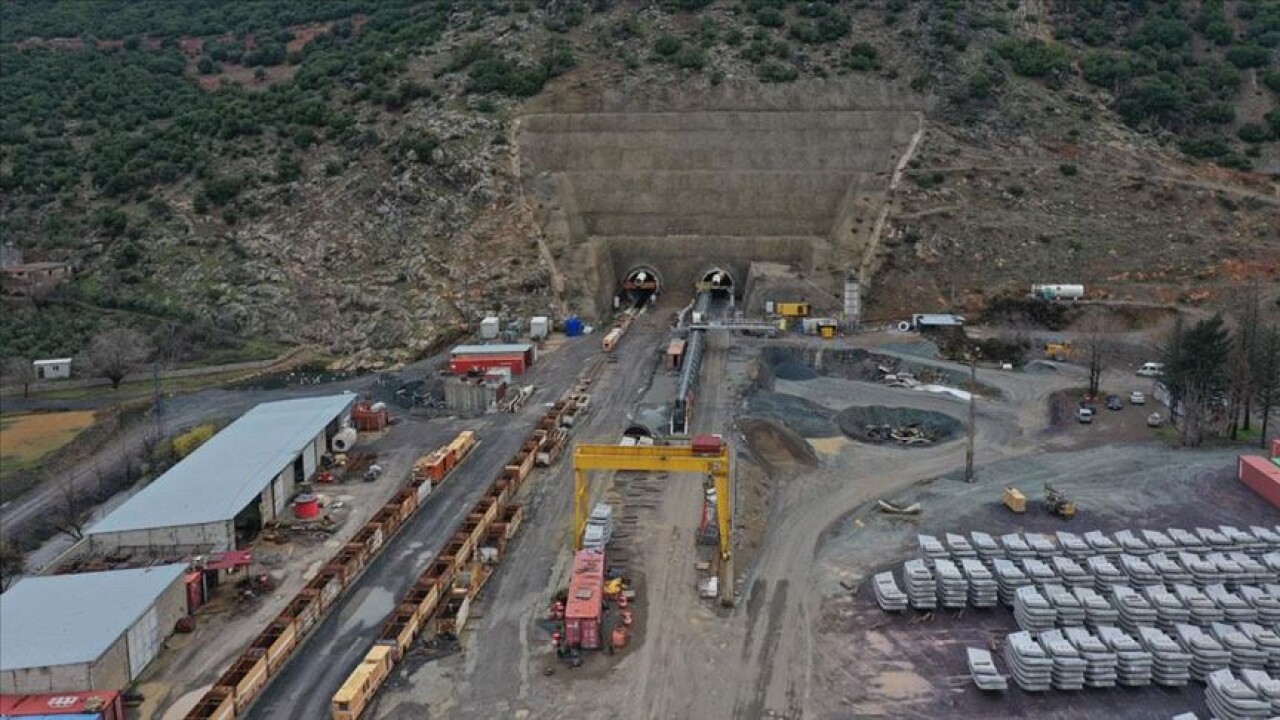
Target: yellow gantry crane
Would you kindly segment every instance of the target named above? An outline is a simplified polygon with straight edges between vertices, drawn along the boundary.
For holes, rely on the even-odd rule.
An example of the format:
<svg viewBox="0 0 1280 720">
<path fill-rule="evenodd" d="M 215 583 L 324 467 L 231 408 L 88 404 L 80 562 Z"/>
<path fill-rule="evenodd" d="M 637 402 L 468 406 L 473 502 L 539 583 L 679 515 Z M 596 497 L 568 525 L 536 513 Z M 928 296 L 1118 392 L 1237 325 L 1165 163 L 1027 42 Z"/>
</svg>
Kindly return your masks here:
<svg viewBox="0 0 1280 720">
<path fill-rule="evenodd" d="M 573 456 L 574 484 L 574 501 L 573 526 L 575 549 L 581 549 L 589 511 L 588 482 L 587 473 L 598 470 L 613 471 L 663 471 L 675 473 L 694 473 L 711 476 L 715 487 L 720 559 L 718 586 L 719 600 L 723 606 L 733 605 L 733 580 L 732 563 L 730 459 L 728 445 L 719 436 L 696 436 L 691 445 L 661 446 L 576 445 Z"/>
</svg>

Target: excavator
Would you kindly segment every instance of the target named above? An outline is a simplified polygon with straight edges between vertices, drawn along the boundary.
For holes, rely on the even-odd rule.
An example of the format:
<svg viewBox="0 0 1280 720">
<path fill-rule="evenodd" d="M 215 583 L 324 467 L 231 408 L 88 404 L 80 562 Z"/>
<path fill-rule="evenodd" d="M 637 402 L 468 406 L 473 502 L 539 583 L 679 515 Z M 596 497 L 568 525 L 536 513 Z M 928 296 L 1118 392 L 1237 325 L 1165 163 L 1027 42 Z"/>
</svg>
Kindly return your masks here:
<svg viewBox="0 0 1280 720">
<path fill-rule="evenodd" d="M 1079 352 L 1070 341 L 1062 341 L 1047 343 L 1044 347 L 1045 353 L 1048 359 L 1056 361 L 1065 361 L 1078 357 Z"/>
</svg>

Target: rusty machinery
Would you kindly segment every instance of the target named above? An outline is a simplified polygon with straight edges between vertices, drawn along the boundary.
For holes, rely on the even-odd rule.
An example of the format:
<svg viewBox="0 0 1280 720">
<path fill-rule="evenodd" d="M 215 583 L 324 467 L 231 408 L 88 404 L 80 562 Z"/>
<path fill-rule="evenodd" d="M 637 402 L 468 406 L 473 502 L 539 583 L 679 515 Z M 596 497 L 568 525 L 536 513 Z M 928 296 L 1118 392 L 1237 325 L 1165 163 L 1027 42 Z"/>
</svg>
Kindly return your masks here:
<svg viewBox="0 0 1280 720">
<path fill-rule="evenodd" d="M 720 560 L 718 590 L 720 603 L 725 606 L 733 605 L 733 580 L 732 563 L 730 459 L 728 444 L 718 436 L 697 436 L 690 445 L 644 446 L 593 445 L 581 444 L 576 446 L 573 455 L 574 485 L 573 535 L 576 550 L 581 548 L 589 511 L 588 482 L 587 473 L 598 470 L 619 471 L 663 471 L 677 473 L 695 473 L 711 476 L 715 488 Z"/>
</svg>

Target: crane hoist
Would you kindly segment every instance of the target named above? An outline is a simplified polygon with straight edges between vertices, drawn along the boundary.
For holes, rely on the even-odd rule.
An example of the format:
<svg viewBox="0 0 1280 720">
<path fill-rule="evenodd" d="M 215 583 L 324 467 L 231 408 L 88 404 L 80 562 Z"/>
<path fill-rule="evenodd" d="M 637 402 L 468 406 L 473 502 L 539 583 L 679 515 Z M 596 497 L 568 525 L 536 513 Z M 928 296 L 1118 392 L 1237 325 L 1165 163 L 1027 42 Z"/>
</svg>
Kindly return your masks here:
<svg viewBox="0 0 1280 720">
<path fill-rule="evenodd" d="M 732 562 L 730 458 L 728 445 L 721 437 L 712 435 L 694 436 L 691 445 L 640 446 L 596 445 L 580 444 L 576 446 L 573 455 L 574 485 L 573 532 L 575 549 L 581 549 L 590 506 L 589 502 L 588 473 L 592 471 L 662 471 L 674 473 L 697 473 L 711 478 L 715 488 L 719 554 L 720 558 L 718 586 L 719 602 L 725 606 L 733 605 L 733 579 Z"/>
</svg>

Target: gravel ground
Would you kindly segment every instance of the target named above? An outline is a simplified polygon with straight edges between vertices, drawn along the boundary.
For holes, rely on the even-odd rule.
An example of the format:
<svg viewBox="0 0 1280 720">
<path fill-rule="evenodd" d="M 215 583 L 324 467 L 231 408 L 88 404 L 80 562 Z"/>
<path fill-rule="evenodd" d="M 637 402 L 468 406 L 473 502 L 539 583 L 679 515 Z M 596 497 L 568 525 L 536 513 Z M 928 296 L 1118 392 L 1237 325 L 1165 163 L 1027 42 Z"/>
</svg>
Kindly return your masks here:
<svg viewBox="0 0 1280 720">
<path fill-rule="evenodd" d="M 747 402 L 747 415 L 766 418 L 785 425 L 802 436 L 818 438 L 837 436 L 841 434 L 840 428 L 833 420 L 833 413 L 828 409 L 808 400 L 793 395 L 770 392 L 759 392 L 752 395 Z"/>
</svg>

